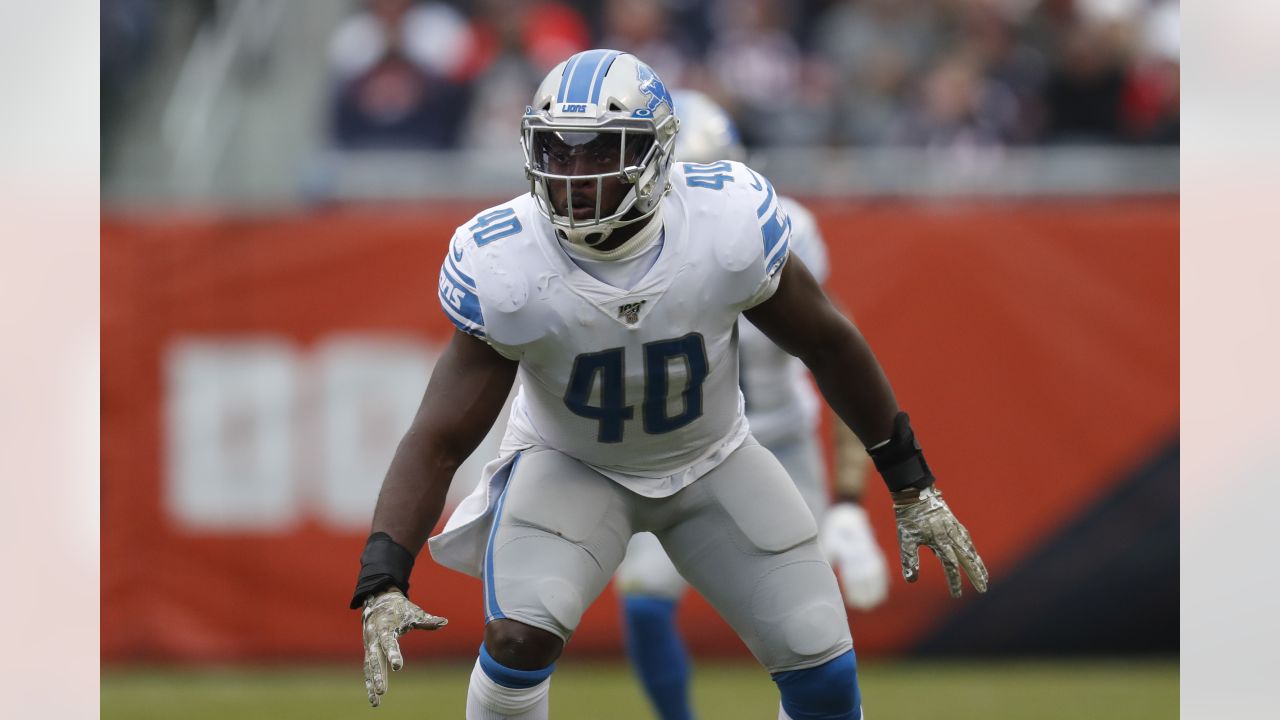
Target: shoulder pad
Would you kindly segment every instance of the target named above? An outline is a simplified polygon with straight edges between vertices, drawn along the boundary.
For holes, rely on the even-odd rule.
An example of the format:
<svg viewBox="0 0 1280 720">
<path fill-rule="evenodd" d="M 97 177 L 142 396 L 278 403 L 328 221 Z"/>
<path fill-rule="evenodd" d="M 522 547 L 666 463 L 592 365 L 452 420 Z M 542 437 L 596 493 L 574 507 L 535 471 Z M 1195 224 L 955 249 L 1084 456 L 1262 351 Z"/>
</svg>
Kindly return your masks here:
<svg viewBox="0 0 1280 720">
<path fill-rule="evenodd" d="M 733 304 L 760 297 L 762 289 L 770 285 L 787 257 L 790 223 L 771 184 L 761 176 L 740 163 L 728 160 L 705 164 L 681 163 L 672 180 L 688 209 L 691 235 L 709 249 L 717 266 L 726 273 L 725 297 Z"/>
<path fill-rule="evenodd" d="M 469 264 L 477 281 L 476 287 L 485 307 L 504 313 L 515 312 L 526 304 L 528 297 L 527 283 L 521 270 L 523 250 L 527 250 L 531 235 L 524 230 L 529 217 L 522 217 L 520 202 L 516 200 L 481 212 L 458 228 L 451 244 L 451 257 L 470 255 Z"/>
<path fill-rule="evenodd" d="M 716 233 L 715 258 L 728 271 L 739 272 L 763 263 L 766 275 L 771 276 L 780 268 L 786 257 L 791 225 L 785 209 L 772 185 L 768 180 L 745 165 L 734 160 L 707 164 L 683 164 L 683 177 L 688 187 L 691 204 L 716 203 L 725 231 Z"/>
<path fill-rule="evenodd" d="M 522 247 L 528 245 L 528 234 L 524 232 L 526 219 L 521 217 L 519 200 L 483 211 L 456 229 L 452 238 L 441 270 L 439 296 L 447 316 L 462 331 L 494 341 L 493 335 L 496 330 L 501 337 L 511 324 L 502 320 L 527 305 L 528 287 L 521 267 Z"/>
</svg>

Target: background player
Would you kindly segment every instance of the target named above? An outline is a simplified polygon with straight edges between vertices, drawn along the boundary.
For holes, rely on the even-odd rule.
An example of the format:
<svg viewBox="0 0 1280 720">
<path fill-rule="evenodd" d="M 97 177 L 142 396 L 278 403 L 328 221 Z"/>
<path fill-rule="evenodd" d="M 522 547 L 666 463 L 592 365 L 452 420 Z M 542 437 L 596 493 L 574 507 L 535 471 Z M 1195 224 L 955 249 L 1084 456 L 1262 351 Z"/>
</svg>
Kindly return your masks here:
<svg viewBox="0 0 1280 720">
<path fill-rule="evenodd" d="M 907 418 L 863 337 L 830 303 L 800 260 L 787 261 L 791 224 L 768 181 L 739 163 L 671 164 L 677 127 L 669 94 L 652 69 L 626 53 L 598 50 L 577 54 L 547 75 L 521 125 L 532 192 L 477 216 L 456 232 L 440 275 L 439 300 L 458 329 L 431 376 L 424 400 L 384 480 L 351 606 L 363 606 L 366 688 L 373 705 L 386 690 L 387 670 L 403 664 L 396 638 L 411 628 L 436 629 L 444 623 L 405 598 L 414 559 L 439 517 L 453 472 L 485 436 L 518 373 L 521 381 L 500 455 L 430 546 L 437 562 L 484 579 L 486 628 L 467 698 L 468 719 L 546 719 L 550 675 L 583 612 L 608 583 L 635 531 L 654 531 L 682 574 L 725 618 L 772 676 L 781 694 L 780 718 L 857 720 L 861 714 L 852 644 L 838 584 L 820 549 L 813 515 L 777 460 L 749 435 L 738 384 L 737 319 L 744 313 L 774 341 L 805 361 L 834 410 L 864 440 L 893 495 L 905 577 L 918 578 L 918 545 L 930 546 L 942 562 L 953 595 L 959 596 L 962 570 L 985 592 L 987 575 L 967 533 L 942 500 Z"/>
<path fill-rule="evenodd" d="M 864 611 L 881 603 L 887 594 L 888 582 L 885 563 L 860 500 L 869 459 L 858 439 L 837 419 L 834 423 L 837 441 L 836 505 L 830 503 L 826 485 L 826 465 L 818 439 L 820 403 L 802 362 L 779 348 L 748 320 L 739 323 L 740 382 L 752 435 L 780 461 L 820 524 L 822 549 L 838 571 L 847 604 Z M 654 708 L 664 720 L 680 720 L 692 717 L 688 691 L 689 659 L 676 624 L 676 607 L 687 586 L 652 532 L 634 535 L 615 579 L 622 598 L 627 653 Z M 678 89 L 671 94 L 680 124 L 675 153 L 676 162 L 709 163 L 723 160 L 744 161 L 746 154 L 730 116 L 703 93 Z M 801 259 L 819 284 L 826 281 L 829 267 L 825 245 L 813 217 L 800 203 L 780 195 L 778 199 L 791 221 L 790 252 Z"/>
</svg>

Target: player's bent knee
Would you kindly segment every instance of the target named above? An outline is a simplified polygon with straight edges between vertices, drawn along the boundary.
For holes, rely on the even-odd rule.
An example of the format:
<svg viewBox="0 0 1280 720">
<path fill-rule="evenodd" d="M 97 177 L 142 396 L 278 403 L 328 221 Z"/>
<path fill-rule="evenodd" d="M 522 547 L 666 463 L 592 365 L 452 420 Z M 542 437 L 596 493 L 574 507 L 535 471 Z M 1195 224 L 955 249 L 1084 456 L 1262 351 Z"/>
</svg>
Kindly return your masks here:
<svg viewBox="0 0 1280 720">
<path fill-rule="evenodd" d="M 816 667 L 772 674 L 773 679 L 779 689 L 783 709 L 792 720 L 861 720 L 861 699 L 857 680 L 856 663 L 854 652 L 850 650 Z"/>
<path fill-rule="evenodd" d="M 485 628 L 485 638 L 481 653 L 482 667 L 486 656 L 497 665 L 513 671 L 546 671 L 550 675 L 550 668 L 563 650 L 564 642 L 553 633 L 509 619 L 499 619 L 488 623 Z M 501 680 L 493 679 L 501 685 Z"/>
<path fill-rule="evenodd" d="M 551 675 L 554 670 L 554 663 L 550 663 L 544 667 L 540 668 L 525 670 L 513 668 L 495 658 L 482 643 L 479 654 L 479 664 L 484 673 L 494 682 L 503 687 L 514 689 L 525 689 L 538 685 Z"/>
<path fill-rule="evenodd" d="M 790 563 L 778 568 L 762 581 L 752 599 L 753 614 L 761 629 L 759 639 L 752 647 L 761 663 L 772 672 L 781 672 L 820 664 L 843 653 L 853 647 L 847 620 L 838 587 L 829 565 L 819 559 Z"/>
<path fill-rule="evenodd" d="M 833 652 L 848 644 L 847 621 L 843 609 L 830 602 L 817 601 L 796 608 L 784 621 L 782 627 L 782 639 L 788 651 L 794 658 L 815 660 L 830 656 Z"/>
</svg>

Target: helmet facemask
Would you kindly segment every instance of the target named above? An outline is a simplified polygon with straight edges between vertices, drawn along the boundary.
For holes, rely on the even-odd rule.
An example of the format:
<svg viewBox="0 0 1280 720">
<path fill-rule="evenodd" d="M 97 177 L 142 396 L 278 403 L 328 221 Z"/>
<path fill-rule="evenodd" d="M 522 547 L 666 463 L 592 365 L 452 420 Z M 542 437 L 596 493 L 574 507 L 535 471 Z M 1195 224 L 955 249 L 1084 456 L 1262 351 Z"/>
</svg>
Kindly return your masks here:
<svg viewBox="0 0 1280 720">
<path fill-rule="evenodd" d="M 675 135 L 675 118 L 669 114 L 661 119 L 629 117 L 622 112 L 610 112 L 597 121 L 557 121 L 530 108 L 522 120 L 522 144 L 526 161 L 525 165 L 535 203 L 542 214 L 549 219 L 560 235 L 570 242 L 593 248 L 601 245 L 616 228 L 645 220 L 653 215 L 666 188 L 666 170 L 670 165 Z M 618 198 L 605 196 L 618 194 L 619 182 L 627 189 Z"/>
</svg>

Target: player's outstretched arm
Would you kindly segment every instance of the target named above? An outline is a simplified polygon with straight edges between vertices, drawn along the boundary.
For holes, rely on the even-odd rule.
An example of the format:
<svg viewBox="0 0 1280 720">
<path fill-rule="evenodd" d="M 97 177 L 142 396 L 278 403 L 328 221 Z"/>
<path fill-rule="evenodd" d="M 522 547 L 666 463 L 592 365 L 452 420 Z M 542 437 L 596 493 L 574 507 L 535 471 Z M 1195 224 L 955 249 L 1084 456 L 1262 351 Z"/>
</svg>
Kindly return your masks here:
<svg viewBox="0 0 1280 720">
<path fill-rule="evenodd" d="M 987 590 L 987 572 L 967 532 L 942 499 L 906 415 L 898 406 L 889 382 L 865 339 L 853 324 L 836 309 L 800 260 L 792 255 L 785 264 L 775 294 L 743 314 L 781 348 L 805 361 L 830 407 L 863 442 L 894 497 L 903 574 L 908 583 L 919 578 L 918 546 L 928 546 L 942 563 L 952 596 L 961 595 L 961 569 L 980 593 Z"/>
<path fill-rule="evenodd" d="M 386 533 L 416 556 L 441 515 L 446 494 L 454 473 L 485 437 L 505 404 L 515 378 L 518 363 L 503 357 L 482 340 L 456 330 L 434 369 L 417 413 L 396 451 L 380 491 L 372 523 L 372 531 Z"/>
<path fill-rule="evenodd" d="M 800 358 L 810 370 L 829 405 L 868 448 L 890 436 L 899 407 L 891 387 L 872 351 L 856 327 L 833 305 L 802 261 L 793 253 L 783 266 L 777 289 L 769 299 L 745 311 L 744 315 L 782 349 Z"/>
<path fill-rule="evenodd" d="M 370 703 L 377 706 L 388 685 L 388 670 L 399 670 L 403 663 L 397 639 L 411 629 L 434 630 L 446 624 L 448 620 L 425 612 L 405 596 L 414 559 L 442 514 L 446 493 L 457 468 L 481 442 L 504 405 L 519 365 L 501 356 L 481 340 L 457 331 L 434 369 L 419 410 L 398 447 L 382 485 L 374 515 L 371 534 L 361 558 L 361 571 L 350 607 L 363 607 L 362 619 L 365 683 Z"/>
</svg>

